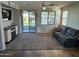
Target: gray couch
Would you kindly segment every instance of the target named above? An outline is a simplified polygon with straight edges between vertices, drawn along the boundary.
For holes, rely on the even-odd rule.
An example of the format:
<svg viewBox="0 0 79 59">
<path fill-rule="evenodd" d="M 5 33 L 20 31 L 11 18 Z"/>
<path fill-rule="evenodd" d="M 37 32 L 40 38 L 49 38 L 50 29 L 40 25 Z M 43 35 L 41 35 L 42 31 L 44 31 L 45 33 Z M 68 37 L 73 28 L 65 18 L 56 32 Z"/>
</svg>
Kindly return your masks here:
<svg viewBox="0 0 79 59">
<path fill-rule="evenodd" d="M 56 29 L 55 33 L 54 31 L 54 36 L 58 41 L 59 39 L 59 41 L 63 46 L 68 47 L 76 47 L 77 45 L 77 36 L 79 32 L 79 30 L 74 29 L 66 26 L 62 26 L 62 27 Z"/>
</svg>

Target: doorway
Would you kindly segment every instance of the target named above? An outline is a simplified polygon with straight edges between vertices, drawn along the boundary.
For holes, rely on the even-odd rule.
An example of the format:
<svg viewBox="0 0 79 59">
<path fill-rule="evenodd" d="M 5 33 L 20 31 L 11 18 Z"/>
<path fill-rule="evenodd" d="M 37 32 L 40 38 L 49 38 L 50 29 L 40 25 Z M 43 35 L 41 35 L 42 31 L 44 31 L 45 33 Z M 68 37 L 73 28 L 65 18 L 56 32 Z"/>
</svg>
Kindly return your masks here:
<svg viewBox="0 0 79 59">
<path fill-rule="evenodd" d="M 35 19 L 36 21 L 35 11 L 28 11 L 24 10 L 23 13 L 23 23 L 22 28 L 23 26 L 22 31 L 25 32 L 36 32 L 36 25 L 35 21 L 36 23 Z"/>
</svg>

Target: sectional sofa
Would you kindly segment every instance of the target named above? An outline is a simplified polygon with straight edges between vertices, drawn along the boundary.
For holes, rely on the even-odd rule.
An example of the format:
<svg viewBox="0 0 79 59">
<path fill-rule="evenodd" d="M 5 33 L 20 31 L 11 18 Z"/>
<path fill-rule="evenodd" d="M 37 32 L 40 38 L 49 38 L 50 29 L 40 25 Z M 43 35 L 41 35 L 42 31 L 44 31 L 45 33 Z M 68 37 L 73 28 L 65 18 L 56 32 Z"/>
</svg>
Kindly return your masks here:
<svg viewBox="0 0 79 59">
<path fill-rule="evenodd" d="M 66 26 L 62 26 L 57 28 L 56 29 L 54 33 L 54 37 L 58 40 L 59 40 L 60 43 L 65 47 L 76 47 L 78 44 L 79 31 L 79 30 L 69 27 Z"/>
</svg>

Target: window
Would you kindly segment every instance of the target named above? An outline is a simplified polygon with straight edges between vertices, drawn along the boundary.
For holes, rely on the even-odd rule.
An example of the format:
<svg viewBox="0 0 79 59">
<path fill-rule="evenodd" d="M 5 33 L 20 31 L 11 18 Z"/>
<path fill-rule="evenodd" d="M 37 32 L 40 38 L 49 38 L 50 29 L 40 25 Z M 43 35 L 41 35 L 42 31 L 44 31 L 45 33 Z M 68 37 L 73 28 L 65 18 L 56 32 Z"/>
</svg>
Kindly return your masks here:
<svg viewBox="0 0 79 59">
<path fill-rule="evenodd" d="M 53 24 L 55 23 L 55 12 L 42 11 L 41 14 L 41 23 L 42 25 Z"/>
<path fill-rule="evenodd" d="M 68 11 L 63 11 L 62 16 L 62 25 L 66 25 L 67 23 L 67 21 Z"/>
</svg>

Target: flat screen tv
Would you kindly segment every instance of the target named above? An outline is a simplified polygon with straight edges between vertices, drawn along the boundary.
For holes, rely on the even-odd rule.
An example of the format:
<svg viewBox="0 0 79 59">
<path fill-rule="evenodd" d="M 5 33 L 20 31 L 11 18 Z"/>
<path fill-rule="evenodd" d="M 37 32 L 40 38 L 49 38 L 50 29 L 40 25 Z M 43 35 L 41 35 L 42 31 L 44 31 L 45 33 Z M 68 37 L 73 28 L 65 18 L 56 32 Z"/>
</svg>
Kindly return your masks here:
<svg viewBox="0 0 79 59">
<path fill-rule="evenodd" d="M 2 8 L 2 18 L 4 21 L 9 20 L 11 20 L 12 16 L 12 11 L 7 9 Z"/>
</svg>

